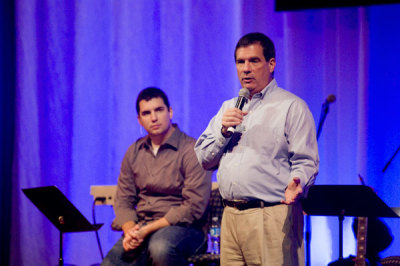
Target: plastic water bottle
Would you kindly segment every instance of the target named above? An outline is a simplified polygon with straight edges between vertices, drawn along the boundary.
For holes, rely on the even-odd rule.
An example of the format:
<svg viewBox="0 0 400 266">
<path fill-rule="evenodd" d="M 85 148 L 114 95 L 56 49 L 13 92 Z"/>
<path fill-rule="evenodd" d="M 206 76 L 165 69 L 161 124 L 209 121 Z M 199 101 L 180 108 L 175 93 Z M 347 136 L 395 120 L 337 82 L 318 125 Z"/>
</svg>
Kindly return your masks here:
<svg viewBox="0 0 400 266">
<path fill-rule="evenodd" d="M 218 217 L 213 217 L 212 220 L 212 224 L 210 228 L 210 233 L 209 231 L 211 243 L 210 252 L 212 254 L 220 254 L 220 225 L 218 219 Z"/>
</svg>

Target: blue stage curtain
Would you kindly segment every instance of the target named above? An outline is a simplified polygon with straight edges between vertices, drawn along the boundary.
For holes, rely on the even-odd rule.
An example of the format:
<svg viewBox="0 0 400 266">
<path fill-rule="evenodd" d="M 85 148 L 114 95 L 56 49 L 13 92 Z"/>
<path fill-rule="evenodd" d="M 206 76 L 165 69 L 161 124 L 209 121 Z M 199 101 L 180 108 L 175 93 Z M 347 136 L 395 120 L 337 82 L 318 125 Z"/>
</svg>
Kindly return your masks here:
<svg viewBox="0 0 400 266">
<path fill-rule="evenodd" d="M 381 170 L 400 143 L 399 133 L 400 77 L 398 63 L 400 59 L 400 36 L 397 31 L 400 26 L 400 5 L 388 5 L 289 12 L 275 12 L 273 1 L 153 1 L 149 0 L 127 1 L 92 0 L 82 1 L 16 0 L 16 94 L 15 147 L 12 198 L 11 265 L 56 265 L 58 257 L 59 232 L 21 192 L 22 188 L 56 185 L 85 216 L 91 220 L 91 207 L 93 198 L 89 195 L 90 185 L 116 184 L 122 158 L 129 145 L 145 133 L 136 122 L 135 100 L 139 91 L 148 86 L 158 86 L 168 93 L 174 113 L 173 121 L 195 138 L 199 136 L 224 100 L 236 96 L 240 88 L 233 58 L 235 44 L 244 33 L 262 31 L 275 41 L 277 52 L 276 78 L 279 85 L 303 98 L 309 105 L 317 124 L 322 103 L 329 94 L 335 94 L 338 100 L 332 104 L 319 141 L 321 161 L 317 184 L 358 184 L 358 174 L 364 176 L 368 184 L 374 187 L 381 198 L 390 206 L 400 206 L 399 182 L 400 158 L 396 158 L 384 174 Z M 337 258 L 337 220 L 333 218 L 313 217 L 312 265 L 323 265 Z M 65 234 L 64 257 L 66 264 L 89 265 L 101 262 L 94 232 Z M 112 232 L 110 226 L 114 212 L 108 207 L 97 207 L 97 221 L 106 224 L 99 231 L 105 254 L 120 236 L 120 232 Z M 344 255 L 355 254 L 355 240 L 350 228 L 351 218 L 345 218 Z M 400 220 L 386 219 L 396 237 L 400 235 Z M 400 249 L 400 239 L 396 239 L 383 255 L 393 254 Z"/>
</svg>

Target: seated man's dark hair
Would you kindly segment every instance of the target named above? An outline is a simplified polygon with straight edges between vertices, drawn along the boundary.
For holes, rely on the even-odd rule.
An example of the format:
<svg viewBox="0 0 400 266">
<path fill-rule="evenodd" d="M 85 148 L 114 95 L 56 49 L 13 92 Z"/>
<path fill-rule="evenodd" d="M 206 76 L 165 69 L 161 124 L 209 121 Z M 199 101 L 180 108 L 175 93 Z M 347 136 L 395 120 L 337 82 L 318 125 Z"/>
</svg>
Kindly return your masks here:
<svg viewBox="0 0 400 266">
<path fill-rule="evenodd" d="M 162 98 L 164 102 L 168 109 L 170 108 L 170 104 L 167 96 L 162 90 L 156 87 L 150 87 L 143 89 L 139 94 L 136 101 L 136 110 L 138 115 L 140 111 L 139 104 L 139 102 L 142 100 L 149 101 L 154 98 Z"/>
</svg>

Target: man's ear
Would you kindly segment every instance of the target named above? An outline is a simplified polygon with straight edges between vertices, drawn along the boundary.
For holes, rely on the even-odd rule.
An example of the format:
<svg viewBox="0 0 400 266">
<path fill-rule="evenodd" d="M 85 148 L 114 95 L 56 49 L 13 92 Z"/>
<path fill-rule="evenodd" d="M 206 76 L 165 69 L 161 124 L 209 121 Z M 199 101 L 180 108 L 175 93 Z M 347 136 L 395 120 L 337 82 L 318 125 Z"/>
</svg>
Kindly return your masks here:
<svg viewBox="0 0 400 266">
<path fill-rule="evenodd" d="M 270 73 L 273 73 L 276 66 L 276 62 L 275 58 L 270 58 L 270 60 L 268 62 L 269 70 L 270 68 Z"/>
<path fill-rule="evenodd" d="M 140 114 L 138 114 L 137 117 L 138 123 L 143 127 L 140 117 Z"/>
<path fill-rule="evenodd" d="M 173 112 L 172 107 L 169 107 L 169 112 L 170 120 L 172 120 L 173 116 Z"/>
</svg>

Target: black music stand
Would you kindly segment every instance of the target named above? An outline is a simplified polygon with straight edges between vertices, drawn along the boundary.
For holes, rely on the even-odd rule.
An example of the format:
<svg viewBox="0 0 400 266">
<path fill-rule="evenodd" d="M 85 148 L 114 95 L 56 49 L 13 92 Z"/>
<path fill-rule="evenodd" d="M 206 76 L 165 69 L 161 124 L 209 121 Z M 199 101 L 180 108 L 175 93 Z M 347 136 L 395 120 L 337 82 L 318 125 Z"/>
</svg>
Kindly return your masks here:
<svg viewBox="0 0 400 266">
<path fill-rule="evenodd" d="M 45 186 L 41 187 L 22 189 L 23 192 L 32 202 L 53 224 L 59 231 L 60 235 L 59 258 L 58 265 L 63 266 L 63 254 L 62 256 L 63 248 L 62 244 L 63 242 L 63 233 L 70 232 L 74 232 L 97 231 L 104 224 L 91 224 L 71 202 L 66 197 L 56 186 Z"/>
<path fill-rule="evenodd" d="M 362 185 L 314 185 L 309 191 L 306 199 L 302 200 L 303 209 L 308 215 L 327 216 L 338 216 L 339 222 L 339 260 L 343 260 L 343 221 L 345 216 L 364 217 L 385 217 L 400 218 L 393 210 L 384 203 L 370 187 Z"/>
</svg>

